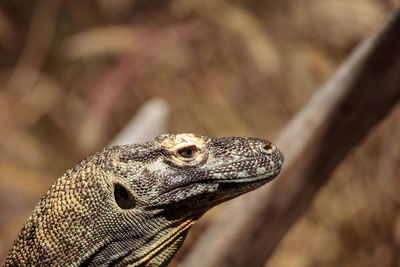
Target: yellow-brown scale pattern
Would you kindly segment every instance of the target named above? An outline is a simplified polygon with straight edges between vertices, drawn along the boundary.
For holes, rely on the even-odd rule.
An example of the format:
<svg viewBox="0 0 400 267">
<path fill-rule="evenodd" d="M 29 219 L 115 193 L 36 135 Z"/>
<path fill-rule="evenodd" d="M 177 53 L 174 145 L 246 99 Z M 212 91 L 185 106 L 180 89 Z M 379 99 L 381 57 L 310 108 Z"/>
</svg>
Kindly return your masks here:
<svg viewBox="0 0 400 267">
<path fill-rule="evenodd" d="M 215 138 L 192 134 L 164 134 L 149 142 L 138 144 L 108 147 L 82 161 L 59 178 L 39 202 L 18 236 L 6 260 L 5 266 L 166 266 L 179 248 L 192 225 L 210 208 L 220 203 L 255 189 L 269 181 L 279 174 L 283 161 L 283 156 L 276 146 L 263 139 L 239 137 Z"/>
</svg>

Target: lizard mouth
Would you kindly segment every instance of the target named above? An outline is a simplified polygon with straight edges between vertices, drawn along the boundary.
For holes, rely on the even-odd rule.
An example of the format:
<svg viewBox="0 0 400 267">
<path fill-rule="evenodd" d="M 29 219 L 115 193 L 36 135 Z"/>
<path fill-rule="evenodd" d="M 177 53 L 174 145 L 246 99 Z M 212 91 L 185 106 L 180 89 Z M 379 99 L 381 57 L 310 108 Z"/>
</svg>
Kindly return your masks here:
<svg viewBox="0 0 400 267">
<path fill-rule="evenodd" d="M 256 178 L 240 182 L 240 185 L 229 180 L 222 180 L 218 181 L 214 180 L 205 180 L 177 188 L 165 194 L 167 201 L 160 205 L 149 207 L 149 209 L 156 211 L 156 213 L 165 217 L 169 220 L 180 220 L 183 218 L 199 218 L 209 209 L 221 203 L 232 199 L 247 192 L 251 191 L 271 181 L 275 177 L 268 177 L 270 178 L 258 179 Z M 170 199 L 182 195 L 182 192 L 192 192 L 190 191 L 198 192 L 191 195 L 188 193 L 184 198 L 171 201 Z M 201 187 L 202 191 L 196 189 Z"/>
<path fill-rule="evenodd" d="M 274 179 L 280 172 L 282 164 L 278 162 L 283 161 L 280 157 L 273 168 L 269 165 L 270 159 L 262 157 L 257 157 L 232 163 L 226 166 L 232 166 L 232 164 L 236 164 L 240 166 L 258 166 L 256 167 L 247 167 L 248 171 L 235 172 L 234 169 L 245 169 L 234 167 L 231 172 L 224 172 L 230 175 L 224 175 L 217 173 L 206 174 L 206 178 L 176 183 L 157 196 L 157 200 L 152 203 L 158 203 L 148 209 L 158 210 L 165 215 L 176 217 L 189 214 L 195 215 L 203 213 L 212 207 L 218 204 L 236 197 L 263 185 Z"/>
</svg>

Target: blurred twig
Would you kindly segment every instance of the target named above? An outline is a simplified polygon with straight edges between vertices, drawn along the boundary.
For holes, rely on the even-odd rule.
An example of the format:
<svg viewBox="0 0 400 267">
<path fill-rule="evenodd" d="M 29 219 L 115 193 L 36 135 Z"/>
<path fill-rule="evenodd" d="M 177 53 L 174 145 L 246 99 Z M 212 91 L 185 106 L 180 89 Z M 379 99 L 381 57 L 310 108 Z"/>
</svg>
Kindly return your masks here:
<svg viewBox="0 0 400 267">
<path fill-rule="evenodd" d="M 17 64 L 12 74 L 6 87 L 7 89 L 16 91 L 20 95 L 32 88 L 38 79 L 40 72 L 46 58 L 55 30 L 58 13 L 62 0 L 42 0 L 37 2 L 33 14 L 28 34 L 27 40 L 18 60 Z"/>
<path fill-rule="evenodd" d="M 181 266 L 263 266 L 289 228 L 309 206 L 313 198 L 335 168 L 351 150 L 355 146 L 361 142 L 371 128 L 384 118 L 400 98 L 400 16 L 398 11 L 378 34 L 364 41 L 333 77 L 316 93 L 305 107 L 295 117 L 278 138 L 277 143 L 284 153 L 286 161 L 283 172 L 272 186 L 263 188 L 229 203 L 211 227 L 205 233 L 191 252 L 183 262 Z"/>
<path fill-rule="evenodd" d="M 127 124 L 118 134 L 112 141 L 110 145 L 115 145 L 130 144 L 134 143 L 147 141 L 152 138 L 160 134 L 165 133 L 167 127 L 167 123 L 169 114 L 169 107 L 165 100 L 158 98 L 153 98 L 144 104 L 131 120 Z"/>
<path fill-rule="evenodd" d="M 68 38 L 63 46 L 64 55 L 67 59 L 74 60 L 86 58 L 90 56 L 109 54 L 114 54 L 119 55 L 131 49 L 139 41 L 140 34 L 136 34 L 140 29 L 132 29 L 132 26 L 128 25 L 113 25 L 111 26 L 103 26 L 78 33 Z"/>
</svg>

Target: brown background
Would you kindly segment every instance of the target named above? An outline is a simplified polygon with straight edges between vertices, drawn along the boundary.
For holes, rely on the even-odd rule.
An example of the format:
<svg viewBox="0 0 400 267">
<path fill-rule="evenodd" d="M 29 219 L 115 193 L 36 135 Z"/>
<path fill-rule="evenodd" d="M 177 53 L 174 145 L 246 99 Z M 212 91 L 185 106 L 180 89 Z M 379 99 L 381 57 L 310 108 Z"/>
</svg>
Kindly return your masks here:
<svg viewBox="0 0 400 267">
<path fill-rule="evenodd" d="M 13 240 L 38 200 L 56 178 L 82 158 L 108 144 L 145 101 L 154 97 L 164 97 L 171 109 L 168 126 L 170 132 L 192 132 L 216 136 L 242 135 L 263 137 L 272 140 L 319 86 L 330 77 L 338 66 L 361 40 L 378 29 L 399 1 L 380 0 L 228 1 L 175 0 L 171 1 L 117 0 L 77 1 L 45 0 L 27 2 L 11 0 L 0 2 L 0 262 L 6 255 Z M 399 266 L 400 246 L 400 180 L 400 109 L 396 108 L 384 122 L 374 129 L 362 145 L 353 151 L 319 193 L 308 211 L 290 230 L 266 266 Z M 202 218 L 173 262 L 179 262 L 196 238 L 223 206 L 219 206 Z"/>
</svg>

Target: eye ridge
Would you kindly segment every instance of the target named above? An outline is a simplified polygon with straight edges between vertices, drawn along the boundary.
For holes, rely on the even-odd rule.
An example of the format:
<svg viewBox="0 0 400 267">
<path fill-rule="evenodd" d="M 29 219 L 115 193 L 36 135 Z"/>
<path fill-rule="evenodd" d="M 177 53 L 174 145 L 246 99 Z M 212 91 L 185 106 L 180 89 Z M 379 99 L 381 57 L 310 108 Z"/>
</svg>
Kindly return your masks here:
<svg viewBox="0 0 400 267">
<path fill-rule="evenodd" d="M 177 151 L 180 156 L 184 158 L 189 158 L 193 157 L 193 156 L 197 150 L 197 147 L 193 145 L 194 146 L 190 146 L 182 148 Z"/>
</svg>

